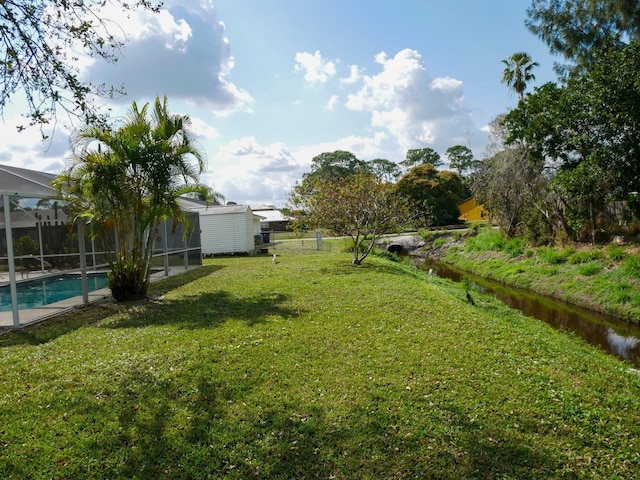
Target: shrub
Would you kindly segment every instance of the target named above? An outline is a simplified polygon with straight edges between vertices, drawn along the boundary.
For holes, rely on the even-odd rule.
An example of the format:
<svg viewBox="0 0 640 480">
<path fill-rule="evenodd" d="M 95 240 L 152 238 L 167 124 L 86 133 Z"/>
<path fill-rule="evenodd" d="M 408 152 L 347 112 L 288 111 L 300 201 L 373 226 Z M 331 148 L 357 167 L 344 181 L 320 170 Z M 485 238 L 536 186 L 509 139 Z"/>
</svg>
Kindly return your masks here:
<svg viewBox="0 0 640 480">
<path fill-rule="evenodd" d="M 394 262 L 401 262 L 402 260 L 400 256 L 397 253 L 391 252 L 387 250 L 376 248 L 374 248 L 371 253 L 371 255 L 388 260 Z"/>
<path fill-rule="evenodd" d="M 437 248 L 446 244 L 448 240 L 444 237 L 438 237 L 440 238 L 436 238 L 433 242 L 433 248 Z"/>
<path fill-rule="evenodd" d="M 504 251 L 509 254 L 510 257 L 515 257 L 523 255 L 525 247 L 525 242 L 521 238 L 512 238 L 507 241 L 504 247 Z"/>
<path fill-rule="evenodd" d="M 557 265 L 566 262 L 569 255 L 568 249 L 561 251 L 548 247 L 543 247 L 538 250 L 538 254 L 539 258 L 552 265 Z"/>
<path fill-rule="evenodd" d="M 576 252 L 571 254 L 568 259 L 568 263 L 573 264 L 581 264 L 588 263 L 595 260 L 602 258 L 603 254 L 598 250 L 592 250 L 590 251 L 584 251 Z"/>
<path fill-rule="evenodd" d="M 579 275 L 588 276 L 594 275 L 598 273 L 602 270 L 602 265 L 601 265 L 597 263 L 586 263 L 588 264 L 580 265 L 577 271 Z"/>
<path fill-rule="evenodd" d="M 622 261 L 625 257 L 625 254 L 623 248 L 617 245 L 616 245 L 611 244 L 608 248 L 608 258 L 613 261 L 618 262 Z"/>
<path fill-rule="evenodd" d="M 623 260 L 622 265 L 623 271 L 628 275 L 632 277 L 640 277 L 640 257 L 636 256 L 628 256 Z"/>
<path fill-rule="evenodd" d="M 473 237 L 472 237 L 467 240 L 467 245 L 471 250 L 482 251 L 501 251 L 504 249 L 506 242 L 504 238 L 500 232 L 495 230 L 486 230 Z"/>
</svg>

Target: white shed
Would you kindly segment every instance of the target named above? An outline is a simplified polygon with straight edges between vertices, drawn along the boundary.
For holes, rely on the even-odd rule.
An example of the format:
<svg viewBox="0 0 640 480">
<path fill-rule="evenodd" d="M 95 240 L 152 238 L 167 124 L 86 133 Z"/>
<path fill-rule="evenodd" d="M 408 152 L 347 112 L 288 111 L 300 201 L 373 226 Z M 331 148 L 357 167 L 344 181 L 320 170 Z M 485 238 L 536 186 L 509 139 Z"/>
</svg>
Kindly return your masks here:
<svg viewBox="0 0 640 480">
<path fill-rule="evenodd" d="M 200 222 L 201 233 L 202 255 L 208 255 L 242 253 L 253 253 L 261 242 L 260 216 L 254 214 L 248 205 L 214 205 L 198 209 Z"/>
</svg>

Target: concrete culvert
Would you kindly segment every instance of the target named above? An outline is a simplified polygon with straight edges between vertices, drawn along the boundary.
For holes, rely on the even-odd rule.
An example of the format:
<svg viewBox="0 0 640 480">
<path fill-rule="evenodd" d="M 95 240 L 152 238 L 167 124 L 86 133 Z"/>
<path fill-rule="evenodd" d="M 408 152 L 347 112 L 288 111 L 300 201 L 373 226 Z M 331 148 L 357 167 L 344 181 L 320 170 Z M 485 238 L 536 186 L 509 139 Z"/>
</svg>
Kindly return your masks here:
<svg viewBox="0 0 640 480">
<path fill-rule="evenodd" d="M 401 254 L 405 254 L 407 253 L 406 249 L 403 245 L 399 244 L 392 244 L 387 247 L 387 251 L 394 253 Z"/>
</svg>

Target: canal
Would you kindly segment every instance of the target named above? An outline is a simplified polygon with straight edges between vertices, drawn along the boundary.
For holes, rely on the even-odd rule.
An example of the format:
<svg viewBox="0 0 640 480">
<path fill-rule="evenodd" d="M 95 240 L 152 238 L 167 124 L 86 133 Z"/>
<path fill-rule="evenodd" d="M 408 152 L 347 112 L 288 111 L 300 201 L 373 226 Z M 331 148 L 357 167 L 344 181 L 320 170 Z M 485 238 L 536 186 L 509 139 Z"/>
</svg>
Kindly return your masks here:
<svg viewBox="0 0 640 480">
<path fill-rule="evenodd" d="M 481 292 L 493 296 L 510 307 L 520 310 L 526 315 L 543 321 L 558 329 L 571 331 L 580 336 L 588 342 L 601 348 L 610 354 L 631 362 L 636 368 L 640 367 L 640 327 L 614 317 L 595 312 L 547 297 L 535 294 L 525 290 L 509 287 L 497 282 L 473 275 L 456 269 L 444 263 L 426 260 L 424 264 L 420 261 L 419 267 L 426 270 L 432 270 L 440 277 L 449 279 L 456 282 L 462 282 L 465 278 Z"/>
</svg>

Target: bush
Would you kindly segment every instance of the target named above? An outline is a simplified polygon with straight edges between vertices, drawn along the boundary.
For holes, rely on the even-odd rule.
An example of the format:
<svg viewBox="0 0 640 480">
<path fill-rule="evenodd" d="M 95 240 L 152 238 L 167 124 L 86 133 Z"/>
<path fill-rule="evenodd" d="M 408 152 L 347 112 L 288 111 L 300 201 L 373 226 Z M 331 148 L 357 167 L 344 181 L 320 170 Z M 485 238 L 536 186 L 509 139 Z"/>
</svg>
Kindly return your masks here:
<svg viewBox="0 0 640 480">
<path fill-rule="evenodd" d="M 391 252 L 387 250 L 376 248 L 374 248 L 371 253 L 371 255 L 388 260 L 393 262 L 397 262 L 398 263 L 402 261 L 402 259 L 397 253 Z"/>
<path fill-rule="evenodd" d="M 24 235 L 14 242 L 14 253 L 16 256 L 31 255 L 35 255 L 39 254 L 39 246 L 37 242 L 27 235 Z"/>
<path fill-rule="evenodd" d="M 598 273 L 602 270 L 602 265 L 601 265 L 597 263 L 586 263 L 588 264 L 580 265 L 577 271 L 579 275 L 588 276 L 594 275 Z"/>
<path fill-rule="evenodd" d="M 568 259 L 568 263 L 573 264 L 583 264 L 588 263 L 595 260 L 601 259 L 604 255 L 598 250 L 591 250 L 589 251 L 584 251 L 576 252 L 571 254 Z"/>
<path fill-rule="evenodd" d="M 517 238 L 512 238 L 507 241 L 504 247 L 504 251 L 509 254 L 510 257 L 517 257 L 523 255 L 525 248 L 525 243 L 523 239 L 516 237 Z"/>
<path fill-rule="evenodd" d="M 623 271 L 628 275 L 632 277 L 640 277 L 640 257 L 636 256 L 628 256 L 623 260 L 622 265 Z"/>
<path fill-rule="evenodd" d="M 621 247 L 617 245 L 610 245 L 608 249 L 608 258 L 613 261 L 617 262 L 622 261 L 625 257 L 624 249 Z"/>
<path fill-rule="evenodd" d="M 448 239 L 445 237 L 439 237 L 439 238 L 434 239 L 432 248 L 437 248 L 444 245 L 448 242 Z"/>
<path fill-rule="evenodd" d="M 502 251 L 506 245 L 506 241 L 500 232 L 495 230 L 486 230 L 476 235 L 478 236 L 470 237 L 467 241 L 467 245 L 469 249 L 479 251 Z"/>
<path fill-rule="evenodd" d="M 565 249 L 561 251 L 548 247 L 543 247 L 538 250 L 538 254 L 539 258 L 552 265 L 556 265 L 561 264 L 566 262 L 568 257 L 572 254 L 572 249 Z"/>
</svg>

